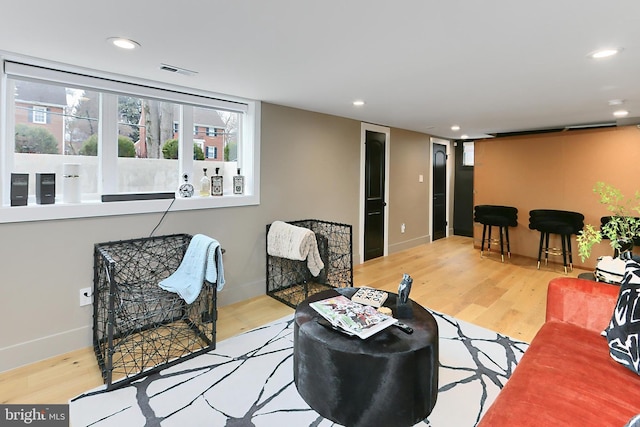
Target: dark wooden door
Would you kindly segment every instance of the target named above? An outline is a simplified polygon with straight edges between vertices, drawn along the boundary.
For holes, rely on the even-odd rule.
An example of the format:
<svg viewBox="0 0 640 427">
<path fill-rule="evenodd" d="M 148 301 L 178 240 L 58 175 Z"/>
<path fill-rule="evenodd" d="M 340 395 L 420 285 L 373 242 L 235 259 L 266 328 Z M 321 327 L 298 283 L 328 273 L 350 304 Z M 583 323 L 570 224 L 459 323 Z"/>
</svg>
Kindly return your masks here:
<svg viewBox="0 0 640 427">
<path fill-rule="evenodd" d="M 385 255 L 384 250 L 385 198 L 385 134 L 371 131 L 366 131 L 365 140 L 365 194 L 364 249 L 364 261 Z"/>
<path fill-rule="evenodd" d="M 469 237 L 473 237 L 473 166 L 465 166 L 463 163 L 464 150 L 463 152 L 463 142 L 458 142 L 455 148 L 455 176 L 454 180 L 455 184 L 454 188 L 453 229 L 455 235 L 460 235 Z"/>
<path fill-rule="evenodd" d="M 441 238 L 446 237 L 447 220 L 446 215 L 446 158 L 446 146 L 441 144 L 433 144 L 433 200 L 432 240 L 434 241 Z"/>
</svg>

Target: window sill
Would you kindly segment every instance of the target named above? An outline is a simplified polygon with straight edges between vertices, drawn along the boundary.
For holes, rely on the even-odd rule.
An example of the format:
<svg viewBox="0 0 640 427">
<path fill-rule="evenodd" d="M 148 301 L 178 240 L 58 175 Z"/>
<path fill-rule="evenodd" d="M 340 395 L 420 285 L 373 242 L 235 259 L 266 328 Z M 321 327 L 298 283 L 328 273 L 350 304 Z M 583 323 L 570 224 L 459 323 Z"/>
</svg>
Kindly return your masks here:
<svg viewBox="0 0 640 427">
<path fill-rule="evenodd" d="M 255 195 L 227 195 L 220 197 L 199 197 L 185 198 L 177 197 L 171 207 L 172 199 L 112 202 L 84 202 L 77 204 L 68 204 L 60 203 L 43 205 L 31 204 L 24 206 L 4 206 L 0 208 L 0 223 L 9 223 L 67 219 L 123 215 L 164 212 L 171 206 L 170 211 L 179 211 L 259 205 L 259 197 Z"/>
</svg>

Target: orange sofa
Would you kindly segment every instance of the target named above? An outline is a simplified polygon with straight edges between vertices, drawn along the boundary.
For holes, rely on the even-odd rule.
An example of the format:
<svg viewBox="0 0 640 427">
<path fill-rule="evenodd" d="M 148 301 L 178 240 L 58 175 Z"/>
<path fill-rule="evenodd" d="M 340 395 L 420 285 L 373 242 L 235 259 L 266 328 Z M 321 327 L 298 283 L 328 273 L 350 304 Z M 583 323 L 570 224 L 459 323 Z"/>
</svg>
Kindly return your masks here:
<svg viewBox="0 0 640 427">
<path fill-rule="evenodd" d="M 622 427 L 635 415 L 640 414 L 640 376 L 613 360 L 609 355 L 607 340 L 601 333 L 609 323 L 620 287 L 603 283 L 568 277 L 552 279 L 548 286 L 546 321 L 537 334 L 508 381 L 479 423 L 478 427 L 516 426 L 521 427 L 536 426 Z"/>
</svg>

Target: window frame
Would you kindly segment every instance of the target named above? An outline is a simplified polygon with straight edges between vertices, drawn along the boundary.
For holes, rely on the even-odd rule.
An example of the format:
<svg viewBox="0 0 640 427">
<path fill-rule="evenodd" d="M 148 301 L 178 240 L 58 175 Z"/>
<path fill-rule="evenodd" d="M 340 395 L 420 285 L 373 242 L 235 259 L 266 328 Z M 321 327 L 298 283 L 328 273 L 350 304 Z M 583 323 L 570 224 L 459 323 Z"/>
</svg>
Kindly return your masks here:
<svg viewBox="0 0 640 427">
<path fill-rule="evenodd" d="M 31 123 L 38 124 L 47 124 L 47 114 L 48 110 L 47 107 L 39 106 L 32 106 L 31 109 L 32 109 L 31 116 Z M 42 117 L 42 120 L 36 120 L 36 117 Z"/>
<path fill-rule="evenodd" d="M 261 105 L 260 101 L 230 96 L 142 79 L 134 78 L 30 58 L 25 58 L 0 51 L 0 129 L 5 129 L 0 134 L 0 223 L 33 221 L 163 212 L 169 208 L 174 211 L 256 205 L 260 204 L 260 133 Z M 15 110 L 13 93 L 8 93 L 8 79 L 27 80 L 86 89 L 102 93 L 110 105 L 117 105 L 117 95 L 146 97 L 172 102 L 193 108 L 180 108 L 179 176 L 186 174 L 193 178 L 194 163 L 192 154 L 193 148 L 193 136 L 182 129 L 194 129 L 193 109 L 199 107 L 241 112 L 239 128 L 242 142 L 238 150 L 238 161 L 245 177 L 245 191 L 243 195 L 226 194 L 222 197 L 199 197 L 183 198 L 176 192 L 175 201 L 163 199 L 116 202 L 84 201 L 78 204 L 65 204 L 57 198 L 55 204 L 39 205 L 30 197 L 28 206 L 10 207 L 10 175 L 13 169 Z M 117 158 L 117 149 L 98 154 L 102 174 L 97 178 L 103 182 L 102 194 L 116 194 L 114 177 L 116 172 L 113 166 Z M 117 122 L 115 110 L 108 119 Z M 199 185 L 191 179 L 193 186 Z"/>
<path fill-rule="evenodd" d="M 475 161 L 475 141 L 463 141 L 462 158 L 462 167 L 474 167 Z"/>
</svg>

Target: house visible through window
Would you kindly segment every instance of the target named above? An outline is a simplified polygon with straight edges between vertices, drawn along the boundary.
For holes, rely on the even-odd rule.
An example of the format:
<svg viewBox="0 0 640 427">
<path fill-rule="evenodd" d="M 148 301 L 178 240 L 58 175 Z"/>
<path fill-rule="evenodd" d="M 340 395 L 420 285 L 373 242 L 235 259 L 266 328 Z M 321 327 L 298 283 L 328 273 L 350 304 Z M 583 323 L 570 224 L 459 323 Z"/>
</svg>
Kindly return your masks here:
<svg viewBox="0 0 640 427">
<path fill-rule="evenodd" d="M 255 105 L 252 101 L 243 102 L 161 89 L 109 79 L 105 88 L 105 80 L 82 75 L 5 61 L 4 87 L 15 96 L 4 96 L 8 104 L 0 109 L 1 113 L 13 112 L 5 118 L 8 130 L 5 134 L 16 138 L 2 140 L 3 172 L 7 181 L 10 173 L 29 173 L 30 204 L 35 204 L 35 174 L 44 172 L 56 172 L 56 205 L 63 204 L 63 171 L 66 164 L 78 164 L 80 169 L 81 202 L 99 203 L 103 194 L 160 192 L 175 192 L 184 180 L 185 172 L 191 184 L 199 183 L 205 169 L 220 168 L 222 174 L 229 174 L 229 184 L 238 167 L 242 167 L 245 178 L 245 193 L 248 203 L 255 204 L 258 188 L 254 188 L 252 171 L 257 159 L 254 155 Z M 0 189 L 2 200 L 0 208 L 0 223 L 3 209 L 11 205 L 6 189 Z M 198 207 L 230 206 L 229 201 L 221 205 L 220 198 L 212 197 L 209 205 L 200 203 Z M 234 197 L 233 205 L 243 205 L 241 198 Z M 193 133 L 180 134 L 182 129 L 193 129 Z M 95 81 L 96 89 L 90 89 L 90 83 Z M 233 196 L 231 189 L 225 195 Z"/>
</svg>

